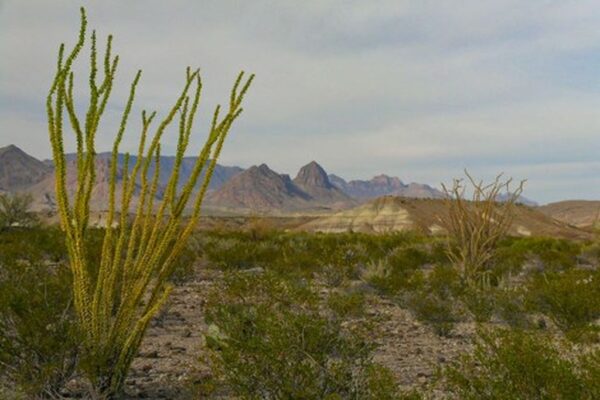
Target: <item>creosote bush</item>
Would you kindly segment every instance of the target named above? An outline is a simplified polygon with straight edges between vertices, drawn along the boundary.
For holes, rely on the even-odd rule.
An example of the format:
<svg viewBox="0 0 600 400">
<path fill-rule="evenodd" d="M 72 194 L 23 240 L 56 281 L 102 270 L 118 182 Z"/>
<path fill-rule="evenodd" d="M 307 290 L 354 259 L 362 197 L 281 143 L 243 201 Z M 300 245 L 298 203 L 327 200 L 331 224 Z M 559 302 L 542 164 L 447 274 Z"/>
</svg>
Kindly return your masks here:
<svg viewBox="0 0 600 400">
<path fill-rule="evenodd" d="M 0 194 L 0 231 L 4 230 L 11 227 L 29 227 L 36 224 L 38 220 L 37 216 L 30 209 L 34 198 L 29 194 L 24 194 L 14 193 L 12 194 Z"/>
<path fill-rule="evenodd" d="M 10 390 L 22 393 L 28 398 L 57 398 L 60 391 L 76 370 L 79 353 L 80 337 L 72 304 L 72 293 L 68 290 L 71 285 L 71 274 L 65 262 L 55 255 L 56 251 L 64 251 L 64 243 L 58 230 L 43 230 L 36 228 L 28 231 L 11 230 L 0 234 L 0 387 L 3 380 L 10 382 Z"/>
<path fill-rule="evenodd" d="M 547 315 L 570 338 L 574 340 L 597 340 L 600 332 L 600 326 L 595 326 L 594 322 L 600 319 L 600 271 L 587 271 L 574 268 L 563 272 L 551 272 L 533 276 L 528 286 L 528 300 L 531 308 Z"/>
<path fill-rule="evenodd" d="M 49 132 L 55 166 L 57 204 L 62 228 L 64 232 L 70 267 L 73 275 L 73 301 L 79 327 L 83 335 L 83 365 L 92 384 L 92 395 L 110 397 L 118 395 L 122 390 L 126 375 L 150 321 L 168 297 L 171 289 L 168 279 L 198 220 L 200 207 L 225 139 L 232 125 L 242 112 L 242 100 L 251 83 L 253 75 L 243 83 L 243 72 L 236 79 L 225 113 L 218 105 L 214 111 L 207 139 L 199 153 L 188 180 L 180 186 L 179 179 L 182 160 L 188 146 L 200 101 L 202 86 L 199 70 L 187 69 L 181 93 L 159 123 L 153 128 L 156 112 L 142 112 L 139 148 L 132 169 L 129 164 L 129 154 L 125 154 L 122 178 L 117 172 L 119 148 L 129 119 L 141 73 L 137 73 L 132 83 L 113 146 L 110 163 L 108 212 L 97 273 L 87 257 L 86 244 L 89 239 L 90 200 L 96 180 L 95 139 L 112 90 L 119 59 L 112 56 L 112 36 L 108 37 L 102 65 L 99 69 L 96 33 L 92 32 L 90 39 L 89 102 L 84 116 L 80 114 L 75 104 L 73 65 L 83 49 L 87 36 L 87 19 L 82 8 L 79 39 L 70 52 L 66 52 L 64 44 L 60 46 L 56 71 L 46 102 Z M 161 139 L 169 126 L 178 119 L 178 133 L 177 150 L 170 178 L 158 202 Z M 64 135 L 66 128 L 66 119 L 76 141 L 76 164 L 77 185 L 74 195 L 70 197 L 66 184 L 67 161 L 65 156 Z M 187 208 L 190 214 L 184 222 L 182 217 Z M 202 183 L 196 191 L 198 180 L 202 175 Z M 129 218 L 129 210 L 133 210 L 133 218 Z M 133 201 L 135 191 L 137 202 Z"/>
<path fill-rule="evenodd" d="M 465 356 L 443 371 L 443 376 L 447 386 L 453 396 L 447 397 L 469 400 L 511 400 L 515 399 L 542 400 L 560 399 L 567 400 L 588 400 L 597 399 L 600 394 L 599 354 L 598 350 L 589 354 L 577 352 L 566 344 L 552 340 L 549 336 L 539 333 L 516 330 L 498 330 L 496 331 L 480 331 L 473 353 Z"/>
<path fill-rule="evenodd" d="M 342 328 L 340 320 L 328 318 L 320 311 L 318 297 L 306 280 L 289 279 L 272 272 L 266 272 L 258 275 L 244 274 L 230 275 L 223 286 L 214 291 L 207 305 L 207 320 L 212 324 L 207 335 L 207 343 L 213 350 L 213 366 L 220 379 L 241 399 L 397 399 L 402 398 L 396 384 L 388 371 L 371 360 L 373 347 L 360 332 Z"/>
</svg>

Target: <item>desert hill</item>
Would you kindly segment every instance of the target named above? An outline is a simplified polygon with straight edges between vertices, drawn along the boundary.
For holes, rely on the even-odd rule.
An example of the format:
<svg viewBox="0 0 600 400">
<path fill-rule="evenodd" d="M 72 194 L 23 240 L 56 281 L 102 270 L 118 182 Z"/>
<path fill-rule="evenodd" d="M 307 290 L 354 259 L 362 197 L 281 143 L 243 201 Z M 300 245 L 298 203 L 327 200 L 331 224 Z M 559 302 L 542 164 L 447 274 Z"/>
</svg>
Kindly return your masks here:
<svg viewBox="0 0 600 400">
<path fill-rule="evenodd" d="M 447 212 L 444 201 L 439 199 L 414 199 L 392 196 L 384 196 L 351 209 L 338 212 L 331 215 L 318 218 L 299 227 L 300 230 L 328 232 L 341 232 L 350 231 L 380 233 L 393 231 L 416 230 L 430 234 L 441 233 L 445 231 L 440 220 L 444 218 Z M 588 232 L 579 229 L 548 217 L 536 209 L 519 204 L 516 208 L 515 220 L 511 229 L 512 234 L 522 236 L 534 235 L 573 238 L 589 238 Z"/>
<path fill-rule="evenodd" d="M 600 201 L 580 200 L 568 200 L 547 204 L 538 208 L 541 212 L 548 216 L 568 224 L 581 228 L 588 228 L 597 225 L 600 215 Z"/>
<path fill-rule="evenodd" d="M 4 191 L 9 192 L 22 190 L 41 181 L 53 170 L 47 165 L 41 161 L 29 155 L 14 145 L 10 145 L 5 147 L 0 148 L 0 191 Z"/>
</svg>

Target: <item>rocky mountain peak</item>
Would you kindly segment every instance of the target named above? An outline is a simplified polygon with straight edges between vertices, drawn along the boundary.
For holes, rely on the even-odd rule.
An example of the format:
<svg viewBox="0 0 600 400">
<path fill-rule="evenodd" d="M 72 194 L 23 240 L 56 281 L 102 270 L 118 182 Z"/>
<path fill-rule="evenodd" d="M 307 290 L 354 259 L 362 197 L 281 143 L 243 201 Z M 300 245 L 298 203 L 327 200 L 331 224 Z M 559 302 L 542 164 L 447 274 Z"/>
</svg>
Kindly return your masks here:
<svg viewBox="0 0 600 400">
<path fill-rule="evenodd" d="M 27 154 L 22 150 L 13 144 L 0 148 L 0 190 L 10 191 L 22 189 L 28 186 L 36 183 L 42 180 L 47 174 L 51 172 L 51 168 L 39 160 Z"/>
<path fill-rule="evenodd" d="M 329 179 L 327 174 L 323 168 L 315 161 L 311 161 L 310 163 L 302 167 L 299 171 L 297 175 L 293 182 L 302 187 L 315 187 L 327 189 L 331 189 L 334 188 Z"/>
</svg>

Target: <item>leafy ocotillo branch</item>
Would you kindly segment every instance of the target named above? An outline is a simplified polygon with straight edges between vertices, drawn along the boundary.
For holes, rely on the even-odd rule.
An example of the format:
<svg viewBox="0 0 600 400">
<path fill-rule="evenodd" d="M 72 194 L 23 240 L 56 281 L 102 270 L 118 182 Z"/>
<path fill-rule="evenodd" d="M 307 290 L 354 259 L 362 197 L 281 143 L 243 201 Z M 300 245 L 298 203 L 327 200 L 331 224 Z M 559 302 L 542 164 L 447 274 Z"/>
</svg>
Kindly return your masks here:
<svg viewBox="0 0 600 400">
<path fill-rule="evenodd" d="M 95 142 L 101 121 L 113 88 L 119 57 L 112 54 L 112 36 L 108 37 L 103 59 L 99 68 L 96 33 L 92 32 L 90 39 L 89 100 L 85 115 L 79 113 L 75 105 L 73 64 L 83 50 L 87 36 L 87 20 L 83 7 L 78 41 L 68 53 L 64 44 L 60 46 L 56 71 L 47 99 L 48 126 L 56 173 L 56 195 L 61 224 L 65 234 L 73 280 L 74 303 L 80 327 L 84 335 L 88 366 L 87 370 L 96 391 L 110 396 L 121 390 L 128 369 L 137 351 L 149 322 L 167 298 L 172 289 L 167 282 L 175 261 L 193 230 L 200 214 L 201 204 L 226 137 L 232 125 L 242 112 L 241 104 L 254 76 L 245 79 L 242 71 L 235 80 L 227 108 L 215 107 L 206 141 L 199 152 L 191 174 L 181 189 L 179 183 L 181 163 L 189 143 L 201 98 L 202 82 L 199 71 L 187 68 L 182 91 L 172 106 L 156 125 L 157 113 L 143 111 L 141 117 L 141 133 L 135 162 L 131 166 L 129 153 L 125 154 L 122 172 L 118 167 L 119 146 L 126 131 L 141 73 L 137 72 L 130 86 L 128 98 L 122 113 L 110 160 L 109 196 L 105 231 L 98 271 L 93 271 L 86 252 L 86 245 L 91 198 L 96 180 Z M 178 137 L 174 166 L 160 200 L 158 200 L 161 139 L 169 127 L 177 121 Z M 67 162 L 65 154 L 64 135 L 69 126 L 75 137 L 77 149 L 77 188 L 71 197 L 66 184 Z M 184 210 L 189 210 L 189 218 L 184 218 Z"/>
</svg>

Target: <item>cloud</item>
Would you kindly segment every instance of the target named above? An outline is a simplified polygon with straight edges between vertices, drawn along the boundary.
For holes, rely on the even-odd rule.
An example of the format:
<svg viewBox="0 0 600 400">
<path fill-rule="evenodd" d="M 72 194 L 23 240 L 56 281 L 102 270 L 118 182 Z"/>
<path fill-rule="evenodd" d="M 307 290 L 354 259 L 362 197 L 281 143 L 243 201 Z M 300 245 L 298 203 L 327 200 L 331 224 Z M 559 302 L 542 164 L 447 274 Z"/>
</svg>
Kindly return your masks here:
<svg viewBox="0 0 600 400">
<path fill-rule="evenodd" d="M 600 66 L 600 8 L 595 1 L 467 1 L 457 2 L 383 0 L 375 2 L 337 0 L 294 2 L 266 1 L 106 1 L 87 4 L 90 23 L 103 36 L 114 33 L 116 50 L 122 57 L 114 99 L 99 138 L 99 148 L 108 148 L 127 92 L 127 85 L 138 67 L 144 70 L 136 106 L 165 112 L 180 89 L 185 65 L 201 66 L 205 84 L 201 125 L 192 146 L 199 147 L 212 107 L 225 100 L 238 70 L 243 69 L 257 73 L 255 84 L 247 98 L 244 115 L 235 126 L 222 158 L 223 163 L 247 166 L 265 161 L 278 170 L 291 173 L 312 158 L 322 162 L 327 169 L 349 178 L 367 178 L 379 172 L 398 174 L 402 179 L 438 183 L 460 174 L 464 167 L 488 177 L 501 170 L 529 179 L 528 195 L 540 202 L 572 197 L 600 198 L 598 176 L 585 171 L 597 171 L 595 150 L 598 146 L 600 87 L 596 74 Z M 59 42 L 74 42 L 78 25 L 78 2 L 62 0 L 50 2 L 6 0 L 0 4 L 0 114 L 3 126 L 2 142 L 14 143 L 39 157 L 49 157 L 46 135 L 44 102 Z M 126 150 L 134 150 L 136 119 L 122 147 Z M 75 72 L 85 88 L 85 59 Z M 579 165 L 576 176 L 570 172 L 573 165 Z"/>
</svg>

